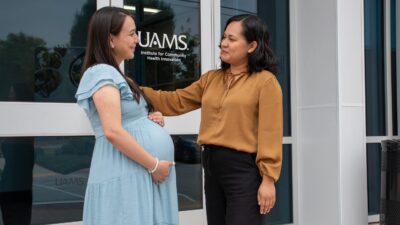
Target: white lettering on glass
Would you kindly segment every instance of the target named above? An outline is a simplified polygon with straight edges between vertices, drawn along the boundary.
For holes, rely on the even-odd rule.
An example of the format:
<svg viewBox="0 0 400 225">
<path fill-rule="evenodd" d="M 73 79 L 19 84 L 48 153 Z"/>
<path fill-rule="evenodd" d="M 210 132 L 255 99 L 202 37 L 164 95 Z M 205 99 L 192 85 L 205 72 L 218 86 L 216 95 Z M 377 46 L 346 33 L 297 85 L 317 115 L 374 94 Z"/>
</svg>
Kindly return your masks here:
<svg viewBox="0 0 400 225">
<path fill-rule="evenodd" d="M 140 39 L 139 45 L 144 48 L 149 47 L 151 48 L 156 47 L 162 49 L 166 48 L 178 50 L 186 50 L 187 48 L 187 42 L 186 44 L 187 36 L 185 35 L 172 35 L 172 37 L 164 33 L 161 39 L 160 38 L 158 33 L 145 32 L 145 34 L 144 34 L 140 31 L 138 31 L 139 41 Z"/>
</svg>

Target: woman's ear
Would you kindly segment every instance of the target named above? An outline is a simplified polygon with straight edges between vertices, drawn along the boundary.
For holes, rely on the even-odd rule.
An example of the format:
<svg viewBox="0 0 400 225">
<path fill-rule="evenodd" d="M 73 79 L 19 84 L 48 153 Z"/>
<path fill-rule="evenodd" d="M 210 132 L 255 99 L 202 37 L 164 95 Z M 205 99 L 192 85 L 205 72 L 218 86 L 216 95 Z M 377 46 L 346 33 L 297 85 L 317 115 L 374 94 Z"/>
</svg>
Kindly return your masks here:
<svg viewBox="0 0 400 225">
<path fill-rule="evenodd" d="M 110 34 L 109 39 L 110 43 L 110 47 L 112 48 L 116 47 L 115 46 L 113 42 L 114 37 L 112 36 L 114 35 Z"/>
<path fill-rule="evenodd" d="M 254 52 L 258 45 L 259 44 L 255 41 L 253 41 L 249 44 L 248 53 L 249 54 L 250 54 Z"/>
</svg>

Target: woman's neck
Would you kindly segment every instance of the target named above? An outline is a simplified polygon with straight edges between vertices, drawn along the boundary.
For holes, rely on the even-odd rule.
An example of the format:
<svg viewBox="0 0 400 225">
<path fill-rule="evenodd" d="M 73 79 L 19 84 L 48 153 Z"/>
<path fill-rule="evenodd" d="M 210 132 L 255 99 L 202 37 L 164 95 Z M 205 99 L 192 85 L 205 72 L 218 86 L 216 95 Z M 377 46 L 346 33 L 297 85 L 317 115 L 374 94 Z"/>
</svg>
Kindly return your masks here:
<svg viewBox="0 0 400 225">
<path fill-rule="evenodd" d="M 246 72 L 248 70 L 247 65 L 247 63 L 242 63 L 244 64 L 236 65 L 230 65 L 230 72 L 233 74 L 238 74 L 244 72 Z"/>
<path fill-rule="evenodd" d="M 116 62 L 118 66 L 120 66 L 124 60 L 122 59 L 116 59 Z"/>
</svg>

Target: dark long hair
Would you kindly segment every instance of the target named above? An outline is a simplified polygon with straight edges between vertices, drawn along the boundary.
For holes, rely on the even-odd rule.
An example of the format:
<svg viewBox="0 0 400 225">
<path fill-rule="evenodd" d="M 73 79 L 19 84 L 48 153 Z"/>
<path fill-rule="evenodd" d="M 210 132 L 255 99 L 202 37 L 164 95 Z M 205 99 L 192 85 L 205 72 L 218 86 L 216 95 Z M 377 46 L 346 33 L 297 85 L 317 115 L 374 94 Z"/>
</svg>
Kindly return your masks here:
<svg viewBox="0 0 400 225">
<path fill-rule="evenodd" d="M 250 75 L 254 72 L 259 72 L 263 70 L 267 70 L 275 74 L 277 73 L 278 69 L 278 65 L 276 57 L 269 45 L 270 39 L 270 35 L 268 31 L 267 26 L 259 17 L 253 15 L 247 14 L 233 16 L 229 19 L 226 24 L 224 30 L 226 30 L 227 26 L 232 22 L 237 21 L 241 22 L 242 29 L 242 33 L 248 43 L 255 41 L 257 42 L 257 47 L 253 52 L 249 54 L 248 59 L 248 71 Z M 226 63 L 221 60 L 221 66 L 224 71 L 230 68 L 230 64 Z"/>
<path fill-rule="evenodd" d="M 139 103 L 141 94 L 147 103 L 150 113 L 154 109 L 149 98 L 146 96 L 135 82 L 121 71 L 112 52 L 109 40 L 110 34 L 117 35 L 120 33 L 124 22 L 127 16 L 131 16 L 128 11 L 121 8 L 113 7 L 103 7 L 94 13 L 90 21 L 88 30 L 87 43 L 83 65 L 81 71 L 81 76 L 90 67 L 97 64 L 102 64 L 102 63 L 110 65 L 117 69 L 121 75 L 127 82 L 134 94 L 135 100 Z"/>
</svg>

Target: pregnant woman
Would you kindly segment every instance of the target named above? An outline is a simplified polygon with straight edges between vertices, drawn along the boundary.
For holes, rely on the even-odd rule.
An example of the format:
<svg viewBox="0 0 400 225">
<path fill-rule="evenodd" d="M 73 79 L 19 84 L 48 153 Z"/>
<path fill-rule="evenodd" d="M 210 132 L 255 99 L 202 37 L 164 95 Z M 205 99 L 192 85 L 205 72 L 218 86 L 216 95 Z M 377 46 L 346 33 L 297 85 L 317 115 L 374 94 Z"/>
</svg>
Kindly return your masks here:
<svg viewBox="0 0 400 225">
<path fill-rule="evenodd" d="M 136 83 L 121 72 L 119 66 L 124 60 L 133 58 L 138 39 L 135 22 L 128 12 L 122 9 L 114 7 L 106 7 L 99 10 L 92 16 L 89 27 L 86 52 L 82 69 L 83 74 L 76 94 L 77 102 L 86 112 L 95 133 L 96 139 L 85 198 L 83 220 L 83 225 L 178 225 L 178 213 L 175 169 L 173 165 L 174 153 L 173 143 L 168 133 L 159 125 L 148 119 L 148 114 L 153 108 L 149 100 L 141 91 Z"/>
</svg>

